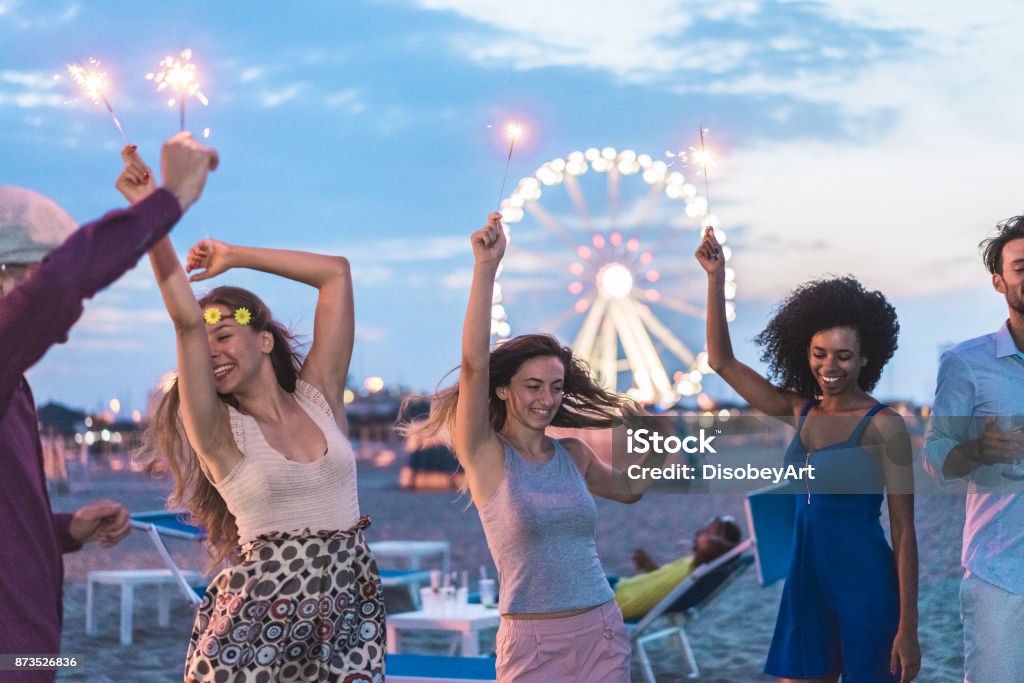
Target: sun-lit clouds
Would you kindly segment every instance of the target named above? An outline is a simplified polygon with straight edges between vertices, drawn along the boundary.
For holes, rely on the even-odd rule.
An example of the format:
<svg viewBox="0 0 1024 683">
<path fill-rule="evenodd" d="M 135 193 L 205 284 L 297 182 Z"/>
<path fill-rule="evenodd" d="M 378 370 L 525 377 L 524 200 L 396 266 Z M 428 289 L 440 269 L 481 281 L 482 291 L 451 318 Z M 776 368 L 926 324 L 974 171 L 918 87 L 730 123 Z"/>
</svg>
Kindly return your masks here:
<svg viewBox="0 0 1024 683">
<path fill-rule="evenodd" d="M 166 310 L 156 308 L 148 309 L 127 308 L 108 305 L 92 305 L 87 307 L 76 328 L 85 333 L 108 335 L 131 335 L 141 327 L 152 325 L 171 325 Z"/>
<path fill-rule="evenodd" d="M 265 90 L 260 93 L 259 100 L 262 107 L 267 108 L 274 108 L 293 100 L 308 87 L 306 83 L 293 83 L 277 89 L 271 90 Z"/>
</svg>

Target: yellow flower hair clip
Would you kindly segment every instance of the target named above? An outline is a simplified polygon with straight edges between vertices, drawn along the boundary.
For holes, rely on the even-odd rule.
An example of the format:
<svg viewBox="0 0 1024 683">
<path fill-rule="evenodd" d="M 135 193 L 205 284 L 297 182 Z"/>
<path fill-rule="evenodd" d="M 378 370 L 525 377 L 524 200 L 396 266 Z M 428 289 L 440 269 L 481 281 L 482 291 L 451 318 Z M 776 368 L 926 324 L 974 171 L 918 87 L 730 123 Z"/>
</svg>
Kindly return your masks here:
<svg viewBox="0 0 1024 683">
<path fill-rule="evenodd" d="M 253 316 L 247 307 L 238 307 L 233 312 L 232 317 L 237 324 L 245 326 L 249 325 Z M 216 325 L 222 321 L 223 315 L 219 309 L 214 306 L 209 306 L 204 311 L 204 320 L 209 325 Z"/>
</svg>

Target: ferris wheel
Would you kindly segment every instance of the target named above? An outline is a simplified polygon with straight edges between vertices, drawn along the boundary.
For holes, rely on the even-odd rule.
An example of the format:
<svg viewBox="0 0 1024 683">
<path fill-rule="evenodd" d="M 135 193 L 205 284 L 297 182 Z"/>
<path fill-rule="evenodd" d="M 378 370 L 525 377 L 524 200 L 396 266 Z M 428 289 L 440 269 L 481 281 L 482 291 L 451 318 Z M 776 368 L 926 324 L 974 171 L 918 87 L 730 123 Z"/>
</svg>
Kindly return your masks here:
<svg viewBox="0 0 1024 683">
<path fill-rule="evenodd" d="M 726 235 L 714 215 L 708 215 L 708 201 L 674 164 L 644 154 L 608 147 L 575 152 L 542 164 L 533 175 L 522 178 L 513 192 L 500 203 L 509 242 L 498 276 L 492 304 L 492 334 L 499 342 L 513 334 L 513 325 L 550 332 L 572 341 L 575 354 L 589 363 L 596 380 L 609 390 L 625 392 L 642 402 L 667 407 L 702 392 L 704 376 L 711 373 L 704 344 L 706 277 L 692 255 L 702 236 L 702 226 L 713 225 L 726 262 L 726 315 L 731 322 L 735 316 L 736 279 Z"/>
</svg>

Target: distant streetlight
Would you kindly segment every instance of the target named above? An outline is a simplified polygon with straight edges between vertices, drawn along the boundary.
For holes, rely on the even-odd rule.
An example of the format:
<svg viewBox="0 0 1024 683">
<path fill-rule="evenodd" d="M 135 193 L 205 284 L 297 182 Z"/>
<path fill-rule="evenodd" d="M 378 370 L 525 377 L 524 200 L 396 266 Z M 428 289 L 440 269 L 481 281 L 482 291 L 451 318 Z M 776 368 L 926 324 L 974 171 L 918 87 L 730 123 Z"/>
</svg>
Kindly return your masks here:
<svg viewBox="0 0 1024 683">
<path fill-rule="evenodd" d="M 376 393 L 380 391 L 384 388 L 384 380 L 380 377 L 373 376 L 375 377 L 369 377 L 364 381 L 364 386 L 369 393 Z"/>
<path fill-rule="evenodd" d="M 121 402 L 116 398 L 112 398 L 109 403 L 109 407 L 112 413 L 116 415 L 120 412 L 121 406 Z"/>
</svg>

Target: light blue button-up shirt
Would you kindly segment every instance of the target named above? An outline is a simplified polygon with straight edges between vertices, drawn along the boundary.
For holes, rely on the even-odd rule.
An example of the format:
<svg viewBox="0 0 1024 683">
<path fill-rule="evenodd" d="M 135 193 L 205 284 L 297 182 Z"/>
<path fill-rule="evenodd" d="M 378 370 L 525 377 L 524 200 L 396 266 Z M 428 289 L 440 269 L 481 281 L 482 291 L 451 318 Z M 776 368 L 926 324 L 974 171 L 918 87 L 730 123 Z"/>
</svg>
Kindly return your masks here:
<svg viewBox="0 0 1024 683">
<path fill-rule="evenodd" d="M 944 353 L 940 361 L 935 399 L 924 454 L 924 467 L 942 482 L 948 481 L 942 474 L 942 466 L 949 452 L 960 443 L 979 438 L 984 429 L 986 416 L 998 416 L 997 426 L 1002 429 L 1024 428 L 1024 362 L 1024 354 L 1017 347 L 1005 323 L 997 332 L 960 343 Z M 1020 491 L 1020 483 L 1002 478 L 1007 466 L 993 465 L 979 467 L 969 477 L 962 555 L 962 565 L 967 571 L 992 584 L 1017 594 L 1024 594 L 1024 493 L 992 493 L 993 489 Z"/>
</svg>

